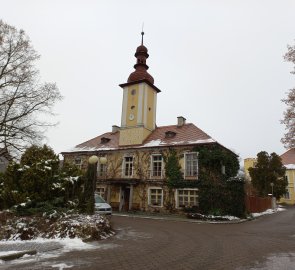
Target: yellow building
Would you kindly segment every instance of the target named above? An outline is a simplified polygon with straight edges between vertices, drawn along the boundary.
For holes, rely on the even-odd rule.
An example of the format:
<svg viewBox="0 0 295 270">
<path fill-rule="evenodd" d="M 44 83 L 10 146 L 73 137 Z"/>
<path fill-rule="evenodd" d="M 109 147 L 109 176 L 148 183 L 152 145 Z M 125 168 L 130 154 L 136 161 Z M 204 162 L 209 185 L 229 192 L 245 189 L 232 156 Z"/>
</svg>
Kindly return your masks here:
<svg viewBox="0 0 295 270">
<path fill-rule="evenodd" d="M 148 68 L 146 61 L 149 56 L 147 48 L 143 44 L 143 38 L 142 43 L 136 50 L 135 54 L 136 60 L 135 71 L 130 74 L 126 83 L 120 84 L 123 91 L 121 126 L 113 126 L 111 131 L 98 136 L 76 146 L 71 150 L 63 152 L 64 161 L 74 163 L 83 169 L 88 167 L 88 158 L 93 155 L 97 155 L 99 159 L 97 170 L 97 192 L 104 196 L 114 209 L 121 211 L 127 210 L 162 211 L 194 206 L 198 206 L 198 189 L 195 184 L 198 180 L 198 153 L 194 150 L 196 146 L 209 147 L 214 145 L 237 156 L 221 145 L 192 123 L 186 123 L 185 117 L 179 116 L 175 125 L 157 126 L 156 121 L 157 96 L 161 91 L 155 86 L 153 77 L 147 72 Z M 165 166 L 164 157 L 172 149 L 176 150 L 182 170 L 183 178 L 188 184 L 183 188 L 174 189 L 172 194 L 168 188 L 165 173 Z"/>
<path fill-rule="evenodd" d="M 249 168 L 254 167 L 255 167 L 256 163 L 256 158 L 247 158 L 245 159 L 244 160 L 244 166 L 245 178 L 247 181 L 251 181 L 251 178 L 249 172 Z"/>
<path fill-rule="evenodd" d="M 285 178 L 286 177 L 288 181 L 287 191 L 285 195 L 281 198 L 279 202 L 282 203 L 290 204 L 294 205 L 295 203 L 295 148 L 293 148 L 288 150 L 288 151 L 281 155 L 282 162 L 286 168 Z"/>
</svg>

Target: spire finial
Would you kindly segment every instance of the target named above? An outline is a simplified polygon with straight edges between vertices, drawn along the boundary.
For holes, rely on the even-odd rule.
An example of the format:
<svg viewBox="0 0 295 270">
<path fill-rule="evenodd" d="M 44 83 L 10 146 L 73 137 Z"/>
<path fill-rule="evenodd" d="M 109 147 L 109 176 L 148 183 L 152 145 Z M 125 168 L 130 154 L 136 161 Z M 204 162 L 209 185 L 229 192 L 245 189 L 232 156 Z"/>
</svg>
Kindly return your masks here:
<svg viewBox="0 0 295 270">
<path fill-rule="evenodd" d="M 143 32 L 144 27 L 144 23 L 142 23 L 142 30 L 141 34 L 142 36 L 142 40 L 141 45 L 143 45 L 143 41 L 144 31 Z"/>
</svg>

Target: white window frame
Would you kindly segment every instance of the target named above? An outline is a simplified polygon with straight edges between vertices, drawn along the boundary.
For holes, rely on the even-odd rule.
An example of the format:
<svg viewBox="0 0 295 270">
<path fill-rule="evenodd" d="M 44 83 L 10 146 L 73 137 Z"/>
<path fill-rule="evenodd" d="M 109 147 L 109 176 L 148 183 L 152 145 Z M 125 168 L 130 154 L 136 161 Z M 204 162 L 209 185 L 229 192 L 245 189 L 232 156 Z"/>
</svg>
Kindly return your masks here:
<svg viewBox="0 0 295 270">
<path fill-rule="evenodd" d="M 105 163 L 106 164 L 101 164 L 99 161 L 97 164 L 97 176 L 102 177 L 106 175 L 107 169 L 107 164 Z"/>
<path fill-rule="evenodd" d="M 189 177 L 199 178 L 198 177 L 198 170 L 199 172 L 198 163 L 198 152 L 185 152 L 184 155 L 184 178 Z M 196 155 L 197 159 L 196 157 L 196 175 L 187 175 L 187 156 L 189 156 L 190 155 Z"/>
<path fill-rule="evenodd" d="M 76 165 L 81 171 L 82 167 L 82 164 L 83 162 L 81 157 L 75 157 L 74 160 L 74 165 Z M 80 163 L 77 163 L 77 160 L 80 160 Z"/>
<path fill-rule="evenodd" d="M 197 204 L 195 205 L 191 205 L 188 207 L 196 206 L 200 205 L 199 204 L 198 200 L 199 196 L 198 194 L 199 190 L 198 188 L 184 188 L 182 189 L 176 189 L 175 195 L 176 207 L 177 208 L 183 208 L 183 206 L 180 206 L 179 203 L 179 191 L 186 191 L 190 192 L 191 191 L 195 191 L 197 194 L 193 197 L 197 198 L 197 200 L 196 198 Z M 191 195 L 188 195 L 188 198 L 192 197 Z M 189 200 L 190 202 L 190 199 Z"/>
<path fill-rule="evenodd" d="M 125 178 L 129 178 L 133 177 L 134 169 L 134 157 L 130 155 L 127 155 L 123 157 L 123 161 L 122 176 Z M 126 158 L 132 158 L 132 162 L 131 164 L 132 166 L 131 175 L 126 175 Z M 128 163 L 130 163 L 129 161 Z"/>
<path fill-rule="evenodd" d="M 97 186 L 95 192 L 103 198 L 105 197 L 105 191 L 106 191 L 105 187 Z"/>
<path fill-rule="evenodd" d="M 148 205 L 154 207 L 163 207 L 163 198 L 164 194 L 163 192 L 163 188 L 159 187 L 149 187 L 148 190 Z M 153 190 L 160 190 L 161 192 L 160 191 L 161 195 L 161 200 L 160 205 L 155 205 L 151 204 L 151 194 L 152 196 L 151 191 Z M 158 196 L 158 193 L 155 195 Z"/>
<path fill-rule="evenodd" d="M 163 156 L 160 154 L 152 154 L 151 157 L 151 175 L 150 173 L 151 178 L 162 178 L 163 176 Z M 154 166 L 155 160 L 154 162 L 154 157 L 161 157 L 161 166 L 160 175 L 154 175 Z M 158 162 L 160 161 L 155 161 Z"/>
</svg>

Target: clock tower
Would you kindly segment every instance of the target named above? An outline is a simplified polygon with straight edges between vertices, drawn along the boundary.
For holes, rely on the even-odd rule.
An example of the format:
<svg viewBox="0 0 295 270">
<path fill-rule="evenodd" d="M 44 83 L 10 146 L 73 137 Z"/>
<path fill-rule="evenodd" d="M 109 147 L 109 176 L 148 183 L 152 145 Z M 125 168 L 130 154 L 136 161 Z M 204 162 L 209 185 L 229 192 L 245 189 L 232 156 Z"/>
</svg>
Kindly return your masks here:
<svg viewBox="0 0 295 270">
<path fill-rule="evenodd" d="M 120 85 L 123 89 L 123 97 L 122 108 L 121 123 L 119 144 L 120 146 L 129 145 L 137 145 L 142 144 L 147 137 L 156 127 L 156 113 L 157 95 L 160 91 L 154 84 L 154 79 L 147 71 L 149 67 L 147 66 L 146 61 L 149 56 L 147 48 L 143 44 L 143 37 L 144 33 L 142 31 L 142 41 L 140 46 L 136 48 L 135 56 L 137 59 L 135 66 L 134 64 L 135 71 L 130 74 L 127 83 L 121 84 Z"/>
</svg>

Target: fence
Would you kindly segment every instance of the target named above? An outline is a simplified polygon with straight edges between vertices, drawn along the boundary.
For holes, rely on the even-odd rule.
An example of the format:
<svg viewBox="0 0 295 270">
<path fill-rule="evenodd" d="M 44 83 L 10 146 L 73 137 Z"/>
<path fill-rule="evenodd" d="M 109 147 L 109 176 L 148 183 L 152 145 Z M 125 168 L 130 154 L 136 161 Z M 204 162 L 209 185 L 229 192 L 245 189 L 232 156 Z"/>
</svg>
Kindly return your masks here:
<svg viewBox="0 0 295 270">
<path fill-rule="evenodd" d="M 264 197 L 249 196 L 245 196 L 245 198 L 246 210 L 251 213 L 256 213 L 263 212 L 268 209 L 271 209 L 272 207 L 272 198 L 270 197 Z"/>
</svg>

